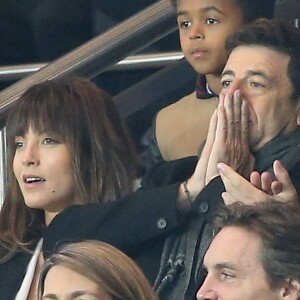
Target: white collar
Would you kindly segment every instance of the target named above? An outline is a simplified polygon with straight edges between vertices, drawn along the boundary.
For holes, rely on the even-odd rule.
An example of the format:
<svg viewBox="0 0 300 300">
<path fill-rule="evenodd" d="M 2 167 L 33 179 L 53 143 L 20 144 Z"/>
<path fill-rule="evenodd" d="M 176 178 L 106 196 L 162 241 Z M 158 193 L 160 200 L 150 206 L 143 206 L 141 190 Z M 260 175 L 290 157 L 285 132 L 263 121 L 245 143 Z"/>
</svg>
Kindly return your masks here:
<svg viewBox="0 0 300 300">
<path fill-rule="evenodd" d="M 38 261 L 38 258 L 42 249 L 43 241 L 43 239 L 40 239 L 38 243 L 27 267 L 26 273 L 21 285 L 21 286 L 16 296 L 15 300 L 26 300 L 28 296 L 30 290 L 34 275 L 36 266 Z"/>
</svg>

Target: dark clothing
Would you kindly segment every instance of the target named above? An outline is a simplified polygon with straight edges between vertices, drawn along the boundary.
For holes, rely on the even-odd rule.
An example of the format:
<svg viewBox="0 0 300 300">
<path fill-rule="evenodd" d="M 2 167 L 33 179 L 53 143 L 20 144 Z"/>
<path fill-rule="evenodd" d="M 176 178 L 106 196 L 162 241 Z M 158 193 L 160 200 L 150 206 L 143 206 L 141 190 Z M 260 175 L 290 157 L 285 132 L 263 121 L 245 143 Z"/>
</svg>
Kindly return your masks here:
<svg viewBox="0 0 300 300">
<path fill-rule="evenodd" d="M 20 253 L 15 254 L 13 258 L 4 264 L 0 264 L 0 291 L 1 299 L 6 300 L 14 300 L 24 278 L 26 271 L 27 266 L 31 258 L 31 253 L 18 252 Z"/>
<path fill-rule="evenodd" d="M 44 236 L 44 249 L 46 257 L 56 246 L 57 242 L 67 238 L 68 240 L 88 238 L 103 240 L 112 244 L 120 249 L 134 259 L 157 290 L 161 299 L 184 299 L 187 287 L 193 296 L 199 285 L 199 275 L 201 278 L 201 262 L 194 271 L 194 262 L 198 261 L 202 262 L 202 257 L 211 239 L 212 234 L 209 229 L 206 235 L 203 235 L 204 247 L 198 245 L 199 235 L 203 230 L 203 226 L 210 222 L 216 210 L 223 202 L 220 195 L 224 188 L 222 182 L 219 177 L 214 180 L 202 191 L 193 204 L 192 212 L 189 218 L 189 223 L 181 222 L 177 218 L 177 223 L 170 222 L 169 214 L 176 214 L 175 206 L 170 205 L 177 192 L 178 184 L 167 187 L 173 193 L 160 193 L 166 189 L 165 185 L 175 182 L 180 182 L 192 175 L 198 157 L 190 157 L 175 161 L 158 164 L 142 181 L 142 189 L 135 193 L 136 199 L 140 198 L 141 203 L 137 201 L 131 205 L 126 204 L 133 197 L 128 195 L 127 199 L 120 200 L 123 204 L 123 209 L 121 204 L 110 204 L 117 209 L 107 209 L 103 206 L 93 204 L 85 206 L 72 206 L 56 217 L 49 226 Z M 151 212 L 161 206 L 163 201 L 166 209 L 159 209 L 159 214 Z M 178 263 L 178 256 L 184 258 L 183 269 Z M 158 226 L 163 226 L 165 219 L 167 224 L 163 232 Z M 193 271 L 197 272 L 197 276 L 191 275 Z M 128 220 L 133 220 L 129 227 Z M 216 195 L 213 199 L 210 195 Z M 173 273 L 174 277 L 168 276 Z M 149 195 L 147 200 L 145 194 Z"/>
<path fill-rule="evenodd" d="M 223 204 L 221 197 L 224 187 L 220 178 L 221 177 L 217 177 L 209 183 L 196 199 L 194 210 L 198 210 L 199 216 L 191 218 L 187 229 L 180 233 L 175 233 L 167 238 L 163 252 L 160 271 L 156 282 L 155 287 L 159 292 L 161 299 L 195 299 L 195 294 L 204 278 L 201 266 L 204 255 L 208 247 L 212 237 L 212 233 L 210 221 L 214 213 L 219 206 Z M 267 171 L 273 174 L 272 165 L 275 159 L 279 159 L 288 171 L 298 193 L 300 192 L 300 130 L 298 127 L 295 131 L 275 138 L 263 147 L 259 152 L 255 154 L 255 165 L 254 169 L 260 172 Z M 155 177 L 158 176 L 158 184 L 163 176 L 163 168 L 158 166 Z M 165 165 L 172 164 L 175 162 L 166 162 Z M 175 180 L 180 178 L 173 177 Z M 183 164 L 185 159 L 181 160 Z"/>
<path fill-rule="evenodd" d="M 142 269 L 153 284 L 160 268 L 160 261 L 166 239 L 174 233 L 180 234 L 187 225 L 178 217 L 175 202 L 178 190 L 178 184 L 167 186 L 170 182 L 180 182 L 192 174 L 197 160 L 196 156 L 171 163 L 158 165 L 152 172 L 144 178 L 142 189 L 120 200 L 103 205 L 93 204 L 71 206 L 66 209 L 53 220 L 45 232 L 43 248 L 45 257 L 49 256 L 52 251 L 63 242 L 85 239 L 97 239 L 108 242 L 117 247 L 133 258 Z M 22 282 L 31 255 L 26 253 L 18 253 L 8 262 L 0 265 L 0 288 L 1 298 L 8 300 L 13 300 Z M 194 204 L 193 211 L 197 213 L 200 199 L 199 197 Z M 211 215 L 205 209 L 203 214 Z"/>
<path fill-rule="evenodd" d="M 149 193 L 139 191 L 118 201 L 111 202 L 105 205 L 95 205 L 91 204 L 69 207 L 51 223 L 45 233 L 44 238 L 45 256 L 49 255 L 48 249 L 52 250 L 56 246 L 57 242 L 62 240 L 66 241 L 97 238 L 107 241 L 123 250 L 133 256 L 139 257 L 139 251 L 145 254 L 145 260 L 147 263 L 147 248 L 149 241 L 156 237 L 157 244 L 153 246 L 153 250 L 162 249 L 163 243 L 163 239 L 160 243 L 160 237 L 168 233 L 173 229 L 180 225 L 176 210 L 175 201 L 177 197 L 178 184 L 164 188 L 163 190 L 159 189 Z M 15 298 L 16 294 L 19 289 L 25 274 L 27 265 L 31 257 L 29 253 L 18 253 L 12 259 L 5 263 L 0 265 L 0 299 L 11 300 Z M 157 250 L 154 255 L 155 261 L 159 261 L 161 253 Z M 154 275 L 150 272 L 149 276 L 155 278 L 159 267 L 159 262 L 156 270 L 153 268 Z M 154 205 L 146 205 L 146 202 Z M 147 214 L 148 218 L 143 217 Z M 63 229 L 57 231 L 57 228 Z M 143 260 L 141 264 L 143 267 Z"/>
<path fill-rule="evenodd" d="M 221 195 L 224 190 L 223 181 L 218 177 L 209 183 L 197 197 L 192 207 L 195 214 L 189 218 L 189 222 L 186 227 L 173 233 L 167 237 L 164 247 L 161 260 L 160 269 L 154 287 L 162 300 L 195 299 L 196 292 L 204 278 L 202 263 L 203 257 L 209 245 L 212 238 L 211 222 L 217 209 L 224 204 Z M 183 167 L 187 161 L 190 162 L 194 160 L 195 166 L 197 161 L 197 157 L 191 157 L 175 161 L 162 163 L 155 173 L 163 177 L 163 165 L 172 164 L 177 164 L 178 170 L 182 172 Z M 173 180 L 184 180 L 175 176 Z M 159 183 L 159 176 L 157 181 Z"/>
<path fill-rule="evenodd" d="M 120 249 L 125 253 L 132 257 L 140 266 L 143 270 L 147 270 L 147 275 L 150 281 L 154 281 L 159 268 L 159 262 L 165 237 L 180 225 L 175 204 L 178 186 L 177 184 L 163 189 L 156 189 L 152 191 L 145 192 L 139 191 L 120 200 L 109 203 L 105 205 L 90 204 L 82 206 L 73 206 L 68 208 L 54 219 L 50 224 L 47 229 L 44 236 L 44 246 L 45 256 L 52 252 L 57 245 L 57 241 L 67 240 L 94 239 L 98 239 L 109 243 Z M 61 231 L 57 231 L 57 228 L 65 228 Z"/>
<path fill-rule="evenodd" d="M 93 204 L 72 206 L 66 209 L 53 220 L 45 232 L 44 237 L 44 253 L 46 257 L 54 250 L 61 241 L 69 241 L 85 239 L 99 239 L 110 243 L 121 249 L 130 256 L 139 264 L 146 275 L 154 285 L 162 299 L 169 300 L 193 299 L 203 277 L 201 266 L 204 254 L 212 238 L 210 222 L 217 208 L 224 204 L 220 195 L 225 189 L 219 176 L 209 183 L 197 197 L 192 207 L 192 213 L 187 223 L 177 215 L 175 200 L 177 196 L 178 184 L 171 184 L 182 181 L 192 175 L 198 157 L 189 157 L 179 160 L 160 163 L 149 172 L 142 182 L 142 189 L 120 200 L 103 205 Z M 288 171 L 299 193 L 300 189 L 300 128 L 293 132 L 276 138 L 265 146 L 255 155 L 256 161 L 255 169 L 261 171 L 270 170 L 274 159 L 280 159 Z M 17 254 L 7 263 L 0 265 L 0 289 L 1 299 L 12 300 L 20 285 L 25 272 L 25 268 L 30 257 L 26 254 Z"/>
</svg>

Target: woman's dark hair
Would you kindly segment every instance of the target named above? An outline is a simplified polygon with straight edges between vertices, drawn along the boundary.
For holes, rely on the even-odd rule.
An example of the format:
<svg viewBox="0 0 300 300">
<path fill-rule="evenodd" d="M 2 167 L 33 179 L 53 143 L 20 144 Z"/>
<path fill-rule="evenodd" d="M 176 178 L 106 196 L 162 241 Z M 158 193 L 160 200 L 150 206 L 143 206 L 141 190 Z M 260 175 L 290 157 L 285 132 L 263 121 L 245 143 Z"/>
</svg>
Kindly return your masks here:
<svg viewBox="0 0 300 300">
<path fill-rule="evenodd" d="M 76 193 L 83 202 L 97 202 L 104 203 L 129 193 L 132 189 L 132 181 L 135 175 L 135 163 L 133 145 L 123 121 L 120 116 L 111 97 L 104 91 L 87 79 L 74 77 L 50 80 L 35 85 L 28 89 L 19 99 L 9 113 L 6 126 L 7 131 L 8 161 L 7 169 L 8 177 L 7 189 L 3 206 L 0 215 L 0 262 L 6 259 L 20 247 L 27 248 L 39 238 L 44 226 L 44 215 L 42 210 L 32 209 L 26 206 L 12 167 L 15 151 L 15 137 L 25 135 L 31 127 L 37 133 L 45 132 L 52 133 L 59 136 L 69 150 L 72 160 L 75 184 L 77 189 Z"/>
</svg>

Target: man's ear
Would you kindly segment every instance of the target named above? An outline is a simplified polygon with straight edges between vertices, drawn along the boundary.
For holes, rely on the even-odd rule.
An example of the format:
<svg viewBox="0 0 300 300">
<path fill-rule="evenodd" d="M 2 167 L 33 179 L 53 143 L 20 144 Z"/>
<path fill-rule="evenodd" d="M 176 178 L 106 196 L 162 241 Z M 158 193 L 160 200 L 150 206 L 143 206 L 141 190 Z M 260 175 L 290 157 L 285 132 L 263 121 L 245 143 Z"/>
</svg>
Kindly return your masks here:
<svg viewBox="0 0 300 300">
<path fill-rule="evenodd" d="M 300 283 L 298 280 L 294 280 L 290 279 L 292 280 L 286 280 L 286 282 L 285 282 L 280 290 L 280 299 L 285 300 L 299 300 L 300 298 Z"/>
</svg>

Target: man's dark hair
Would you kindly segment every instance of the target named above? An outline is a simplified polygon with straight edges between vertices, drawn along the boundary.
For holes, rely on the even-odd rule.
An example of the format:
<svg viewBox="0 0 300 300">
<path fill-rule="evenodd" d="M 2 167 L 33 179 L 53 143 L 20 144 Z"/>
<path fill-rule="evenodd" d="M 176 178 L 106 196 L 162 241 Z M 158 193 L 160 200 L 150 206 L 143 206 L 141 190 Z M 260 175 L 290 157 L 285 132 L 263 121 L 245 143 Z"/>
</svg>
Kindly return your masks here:
<svg viewBox="0 0 300 300">
<path fill-rule="evenodd" d="M 243 20 L 245 24 L 253 21 L 260 18 L 270 18 L 270 19 L 274 17 L 274 13 L 275 5 L 276 0 L 223 0 L 226 1 L 233 1 L 240 9 L 243 16 Z M 172 5 L 176 8 L 177 6 L 178 0 L 170 0 Z"/>
<path fill-rule="evenodd" d="M 257 234 L 262 240 L 262 244 L 260 256 L 262 265 L 267 275 L 268 282 L 272 288 L 277 288 L 289 280 L 300 280 L 300 209 L 285 203 L 280 203 L 275 201 L 260 203 L 256 205 L 245 205 L 238 203 L 223 207 L 218 213 L 214 222 L 214 233 L 216 234 L 226 227 L 231 226 L 242 228 L 250 232 Z"/>
<path fill-rule="evenodd" d="M 229 54 L 238 46 L 250 46 L 254 45 L 266 47 L 278 52 L 287 54 L 290 58 L 288 69 L 288 76 L 293 86 L 291 98 L 296 100 L 300 95 L 300 29 L 299 29 L 288 23 L 277 20 L 260 19 L 250 24 L 245 26 L 238 31 L 232 34 L 227 38 L 225 46 Z"/>
</svg>

